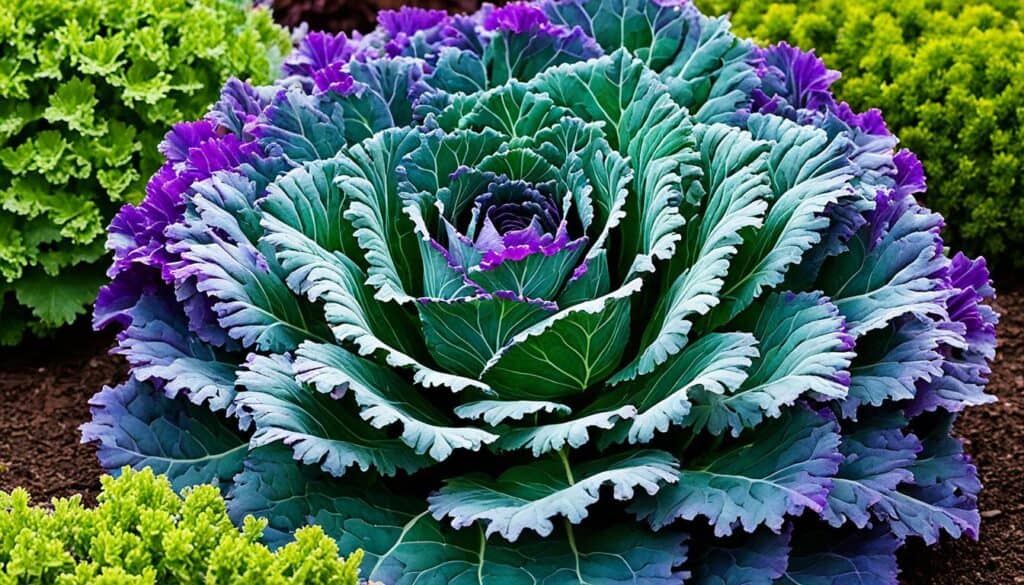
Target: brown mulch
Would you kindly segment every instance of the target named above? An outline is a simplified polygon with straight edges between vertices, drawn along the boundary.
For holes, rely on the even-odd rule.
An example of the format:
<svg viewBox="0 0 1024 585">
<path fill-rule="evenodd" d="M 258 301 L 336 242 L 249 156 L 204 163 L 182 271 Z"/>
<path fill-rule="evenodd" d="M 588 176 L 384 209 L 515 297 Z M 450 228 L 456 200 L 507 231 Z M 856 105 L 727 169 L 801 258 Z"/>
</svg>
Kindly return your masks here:
<svg viewBox="0 0 1024 585">
<path fill-rule="evenodd" d="M 80 493 L 86 502 L 94 503 L 102 471 L 97 462 L 94 448 L 80 444 L 78 426 L 89 419 L 88 399 L 104 385 L 120 383 L 127 371 L 122 359 L 106 355 L 106 348 L 112 344 L 110 337 L 93 335 L 83 327 L 61 334 L 69 342 L 31 342 L 25 347 L 0 351 L 0 490 L 9 491 L 17 486 L 28 489 L 36 502 L 44 503 L 55 497 L 64 497 Z"/>
</svg>

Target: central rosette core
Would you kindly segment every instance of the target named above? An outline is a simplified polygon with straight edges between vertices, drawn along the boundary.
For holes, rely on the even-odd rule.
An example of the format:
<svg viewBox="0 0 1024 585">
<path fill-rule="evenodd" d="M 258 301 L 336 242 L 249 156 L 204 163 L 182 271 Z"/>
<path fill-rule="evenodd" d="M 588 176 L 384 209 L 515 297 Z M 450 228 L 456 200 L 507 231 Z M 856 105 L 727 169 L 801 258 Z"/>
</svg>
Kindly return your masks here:
<svg viewBox="0 0 1024 585">
<path fill-rule="evenodd" d="M 481 256 L 479 270 L 491 270 L 506 261 L 520 261 L 532 254 L 540 253 L 550 256 L 570 245 L 570 236 L 564 213 L 556 199 L 554 181 L 536 185 L 520 180 L 511 180 L 506 177 L 500 177 L 488 185 L 487 190 L 476 197 L 470 212 L 464 236 Z"/>
</svg>

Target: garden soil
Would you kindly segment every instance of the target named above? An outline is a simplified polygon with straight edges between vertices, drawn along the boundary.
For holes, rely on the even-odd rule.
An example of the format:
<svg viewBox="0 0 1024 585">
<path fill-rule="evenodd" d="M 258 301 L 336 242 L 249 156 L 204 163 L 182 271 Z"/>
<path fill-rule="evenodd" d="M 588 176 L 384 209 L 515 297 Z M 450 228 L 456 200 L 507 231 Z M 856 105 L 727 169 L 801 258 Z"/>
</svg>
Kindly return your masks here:
<svg viewBox="0 0 1024 585">
<path fill-rule="evenodd" d="M 81 492 L 89 503 L 94 501 L 99 485 L 100 470 L 92 447 L 80 445 L 78 426 L 89 418 L 88 398 L 102 386 L 119 383 L 127 371 L 122 359 L 105 355 L 112 340 L 93 336 L 85 330 L 64 335 L 65 344 L 30 344 L 28 348 L 9 350 L 0 357 L 0 490 L 25 487 L 41 502 Z M 933 549 L 912 545 L 903 553 L 904 585 L 1005 585 L 1024 584 L 1024 385 L 1024 290 L 1001 296 L 996 304 L 1002 316 L 999 353 L 989 390 L 1001 399 L 998 403 L 971 410 L 958 422 L 957 430 L 964 438 L 985 483 L 980 502 L 983 520 L 980 542 L 948 541 Z"/>
</svg>

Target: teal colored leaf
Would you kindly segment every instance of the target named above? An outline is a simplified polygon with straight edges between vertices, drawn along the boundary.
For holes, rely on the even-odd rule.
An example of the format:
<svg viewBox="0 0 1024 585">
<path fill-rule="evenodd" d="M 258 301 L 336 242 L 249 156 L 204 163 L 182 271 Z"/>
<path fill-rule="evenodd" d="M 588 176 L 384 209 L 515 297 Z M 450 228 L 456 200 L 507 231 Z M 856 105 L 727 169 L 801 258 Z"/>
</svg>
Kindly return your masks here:
<svg viewBox="0 0 1024 585">
<path fill-rule="evenodd" d="M 615 500 L 630 501 L 638 487 L 650 495 L 656 494 L 663 484 L 675 482 L 678 464 L 674 457 L 662 451 L 642 450 L 571 465 L 563 453 L 560 459 L 551 458 L 508 470 L 495 480 L 481 473 L 448 479 L 443 488 L 429 498 L 431 514 L 438 520 L 450 518 L 453 528 L 460 529 L 479 522 L 485 526 L 487 536 L 498 534 L 512 542 L 516 541 L 525 529 L 546 537 L 554 530 L 553 517 L 562 516 L 571 524 L 579 524 L 588 517 L 588 508 L 599 501 L 603 486 L 610 486 Z"/>
<path fill-rule="evenodd" d="M 230 485 L 235 474 L 241 471 L 243 461 L 248 450 L 248 442 L 220 417 L 203 407 L 194 406 L 182 398 L 170 399 L 150 385 L 133 379 L 117 387 L 106 387 L 90 400 L 93 419 L 81 427 L 83 443 L 96 443 L 100 463 L 110 474 L 118 474 L 125 465 L 138 469 L 148 467 L 167 476 L 177 491 L 195 485 L 211 483 L 223 487 Z"/>
<path fill-rule="evenodd" d="M 418 291 L 420 274 L 418 243 L 410 220 L 401 210 L 403 204 L 399 196 L 397 170 L 401 160 L 419 145 L 418 130 L 406 128 L 387 130 L 343 152 L 337 157 L 338 171 L 335 181 L 341 189 L 353 202 L 343 216 L 356 227 L 355 236 L 363 250 L 369 266 L 367 283 L 377 289 L 377 298 L 382 301 L 412 302 L 413 298 L 409 291 Z"/>
<path fill-rule="evenodd" d="M 694 406 L 686 422 L 697 431 L 706 429 L 717 436 L 728 430 L 736 437 L 745 429 L 757 427 L 766 418 L 775 418 L 781 415 L 782 409 L 808 394 L 835 399 L 845 398 L 848 388 L 850 363 L 854 356 L 852 338 L 846 333 L 844 320 L 837 308 L 819 293 L 791 293 L 771 294 L 732 322 L 738 329 L 751 331 L 758 340 L 760 353 L 755 359 L 743 384 L 726 393 L 696 392 L 692 398 Z"/>
<path fill-rule="evenodd" d="M 428 454 L 437 461 L 445 461 L 455 449 L 479 450 L 481 446 L 496 441 L 497 436 L 477 428 L 453 426 L 450 420 L 415 389 L 388 368 L 357 356 L 338 346 L 309 343 L 299 347 L 295 364 L 296 377 L 300 382 L 312 384 L 318 391 L 340 397 L 348 392 L 352 393 L 361 410 L 361 417 L 377 429 L 396 424 L 401 427 L 401 440 L 414 449 L 417 454 Z"/>
<path fill-rule="evenodd" d="M 487 71 L 482 59 L 474 52 L 466 51 L 453 47 L 445 47 L 440 50 L 437 64 L 432 72 L 427 75 L 426 81 L 429 86 L 451 94 L 457 93 L 474 94 L 485 90 L 488 86 Z"/>
<path fill-rule="evenodd" d="M 531 299 L 554 299 L 566 284 L 586 250 L 585 240 L 577 240 L 549 255 L 545 252 L 533 253 L 519 261 L 507 260 L 488 270 L 473 268 L 468 271 L 467 277 L 491 294 L 507 291 L 520 298 Z"/>
<path fill-rule="evenodd" d="M 684 223 L 678 209 L 684 177 L 698 173 L 691 122 L 685 111 L 673 102 L 657 76 L 623 49 L 610 56 L 582 63 L 550 69 L 531 83 L 532 88 L 549 94 L 557 104 L 568 108 L 587 122 L 603 122 L 610 145 L 629 159 L 634 173 L 631 196 L 626 204 L 626 215 L 621 224 L 623 256 L 622 264 L 631 274 L 653 271 L 653 261 L 671 258 L 680 236 L 677 231 Z"/>
<path fill-rule="evenodd" d="M 299 295 L 306 295 L 310 300 L 322 302 L 326 321 L 338 342 L 352 341 L 363 355 L 382 353 L 391 367 L 413 369 L 415 383 L 429 388 L 444 386 L 456 392 L 472 387 L 490 394 L 486 385 L 478 381 L 435 370 L 423 364 L 417 356 L 427 352 L 418 335 L 409 334 L 421 330 L 414 317 L 401 306 L 379 302 L 374 298 L 372 289 L 366 283 L 365 272 L 347 257 L 337 253 L 329 253 L 313 241 L 290 226 L 267 215 L 263 221 L 268 233 L 264 241 L 278 250 L 277 254 L 289 286 Z"/>
<path fill-rule="evenodd" d="M 850 240 L 848 252 L 826 261 L 817 283 L 834 301 L 846 317 L 852 334 L 859 336 L 882 327 L 907 314 L 942 316 L 946 315 L 945 302 L 952 292 L 934 286 L 934 276 L 948 265 L 949 260 L 943 257 L 939 232 L 943 218 L 909 202 L 904 213 L 898 213 L 891 225 L 867 226 Z"/>
<path fill-rule="evenodd" d="M 272 103 L 257 120 L 253 132 L 270 154 L 282 156 L 296 167 L 305 161 L 331 158 L 346 145 L 346 125 L 344 113 L 340 105 L 330 100 L 308 95 L 298 87 L 279 90 Z"/>
<path fill-rule="evenodd" d="M 291 448 L 295 459 L 309 465 L 319 466 L 332 476 L 343 477 L 354 465 L 364 472 L 374 468 L 384 476 L 393 476 L 400 470 L 411 473 L 430 464 L 430 459 L 414 453 L 407 445 L 370 426 L 349 410 L 350 405 L 296 381 L 291 361 L 282 355 L 267 357 L 252 355 L 238 375 L 238 384 L 245 389 L 236 398 L 237 406 L 252 417 L 256 430 L 249 443 L 253 449 L 281 442 Z"/>
<path fill-rule="evenodd" d="M 914 398 L 918 381 L 930 381 L 942 375 L 943 358 L 938 348 L 945 343 L 955 347 L 958 343 L 956 333 L 941 327 L 932 319 L 911 317 L 865 334 L 857 343 L 857 356 L 850 367 L 851 379 L 849 397 L 840 404 L 844 417 L 855 418 L 858 408 L 865 405 L 880 406 L 887 400 L 898 401 Z"/>
<path fill-rule="evenodd" d="M 776 581 L 775 585 L 895 585 L 899 583 L 896 553 L 901 543 L 897 538 L 881 529 L 858 531 L 839 537 L 833 532 L 815 531 L 808 533 L 795 542 L 785 574 Z"/>
<path fill-rule="evenodd" d="M 527 416 L 541 413 L 567 415 L 571 414 L 572 410 L 567 406 L 558 403 L 542 401 L 509 401 L 483 400 L 458 406 L 453 410 L 458 417 L 469 420 L 482 419 L 491 426 L 496 426 L 507 420 L 521 420 Z"/>
<path fill-rule="evenodd" d="M 787 516 L 796 516 L 808 509 L 816 513 L 823 511 L 830 486 L 842 458 L 838 451 L 840 440 L 837 424 L 805 408 L 799 408 L 777 420 L 750 432 L 742 442 L 726 450 L 707 454 L 679 472 L 679 482 L 660 491 L 655 497 L 638 499 L 630 509 L 640 518 L 646 520 L 657 530 L 679 519 L 693 520 L 699 516 L 707 518 L 717 536 L 728 536 L 739 526 L 748 533 L 763 525 L 778 532 Z"/>
<path fill-rule="evenodd" d="M 154 382 L 169 399 L 183 394 L 196 406 L 205 405 L 214 412 L 226 411 L 227 416 L 236 416 L 235 406 L 237 358 L 232 358 L 200 340 L 189 331 L 187 320 L 178 307 L 164 298 L 154 295 L 143 295 L 132 309 L 132 324 L 126 329 L 121 342 L 115 352 L 124 356 L 132 367 L 132 376 L 142 382 Z M 241 427 L 247 429 L 249 422 L 247 417 L 241 416 Z"/>
<path fill-rule="evenodd" d="M 716 333 L 702 337 L 650 374 L 605 390 L 584 413 L 607 410 L 615 405 L 631 405 L 637 409 L 637 414 L 606 437 L 605 443 L 628 441 L 630 444 L 647 443 L 654 439 L 656 433 L 666 433 L 670 427 L 684 425 L 691 408 L 690 394 L 704 393 L 712 395 L 724 395 L 737 389 L 749 377 L 748 369 L 758 356 L 756 339 L 748 333 Z"/>
<path fill-rule="evenodd" d="M 673 62 L 660 71 L 661 78 L 667 84 L 674 99 L 691 112 L 698 121 L 706 123 L 735 121 L 736 113 L 747 105 L 752 90 L 760 84 L 755 69 L 755 44 L 749 40 L 737 37 L 730 32 L 730 22 L 728 16 L 708 17 L 701 14 L 694 4 L 688 3 L 680 8 L 686 18 L 687 28 L 681 36 L 685 41 Z"/>
<path fill-rule="evenodd" d="M 172 246 L 186 262 L 174 272 L 178 279 L 196 278 L 196 288 L 216 301 L 213 306 L 220 324 L 232 338 L 240 340 L 244 346 L 275 352 L 289 352 L 305 339 L 328 339 L 330 334 L 312 306 L 296 295 L 288 288 L 272 253 L 266 254 L 249 240 L 250 234 L 259 230 L 257 212 L 244 202 L 252 200 L 253 184 L 246 179 L 233 174 L 218 174 L 212 179 L 192 186 L 198 193 L 192 200 L 196 218 L 187 222 L 183 239 Z"/>
<path fill-rule="evenodd" d="M 476 196 L 494 177 L 468 173 L 456 174 L 458 170 L 476 168 L 487 155 L 497 152 L 506 138 L 493 129 L 485 127 L 478 132 L 473 130 L 458 130 L 448 133 L 438 130 L 422 133 L 420 145 L 404 157 L 398 170 L 403 180 L 400 185 L 402 193 L 408 195 L 424 193 L 434 198 L 443 205 L 444 217 L 451 222 L 466 210 Z"/>
<path fill-rule="evenodd" d="M 784 573 L 788 564 L 790 549 L 789 545 L 791 529 L 776 533 L 762 527 L 752 534 L 741 533 L 725 540 L 716 540 L 710 544 L 693 559 L 694 585 L 773 585 Z"/>
<path fill-rule="evenodd" d="M 747 232 L 761 226 L 768 201 L 772 198 L 767 165 L 769 143 L 752 139 L 749 133 L 722 125 L 697 125 L 694 132 L 701 158 L 702 175 L 689 183 L 682 212 L 687 221 L 679 249 L 670 262 L 669 277 L 674 279 L 666 294 L 661 297 L 641 341 L 643 349 L 631 363 L 612 378 L 613 384 L 649 373 L 686 346 L 695 319 L 706 314 L 720 302 L 719 296 L 732 259 Z"/>
<path fill-rule="evenodd" d="M 825 511 L 824 518 L 831 526 L 838 527 L 849 521 L 858 528 L 866 528 L 872 520 L 871 508 L 895 492 L 899 485 L 914 481 L 914 475 L 909 471 L 922 447 L 920 440 L 912 434 L 907 434 L 903 430 L 907 423 L 903 416 L 882 414 L 862 422 L 852 429 L 845 429 L 840 450 L 844 459 L 834 480 Z"/>
<path fill-rule="evenodd" d="M 309 238 L 326 251 L 341 253 L 358 264 L 362 259 L 362 254 L 355 237 L 355 229 L 349 221 L 344 218 L 344 213 L 350 202 L 346 194 L 341 191 L 336 182 L 339 172 L 338 163 L 332 160 L 310 162 L 278 178 L 268 186 L 266 196 L 259 204 L 264 216 L 262 222 L 265 227 L 287 226 Z"/>
<path fill-rule="evenodd" d="M 688 576 L 687 572 L 676 569 L 686 558 L 685 535 L 667 530 L 656 534 L 640 529 L 626 529 L 620 526 L 598 530 L 575 530 L 569 527 L 543 539 L 524 536 L 514 545 L 487 540 L 482 530 L 452 530 L 444 527 L 425 513 L 413 516 L 403 524 L 389 522 L 376 529 L 377 533 L 386 532 L 389 538 L 355 538 L 350 535 L 353 530 L 366 531 L 366 525 L 385 513 L 376 511 L 365 512 L 353 506 L 337 512 L 321 512 L 313 520 L 330 534 L 342 538 L 343 552 L 358 543 L 367 553 L 362 572 L 368 579 L 390 585 L 476 585 L 494 583 L 508 585 L 676 585 Z M 391 546 L 377 555 L 374 551 Z"/>
<path fill-rule="evenodd" d="M 611 287 L 611 277 L 606 250 L 597 250 L 592 256 L 590 252 L 584 260 L 585 271 L 581 274 L 577 273 L 567 282 L 563 290 L 557 299 L 558 306 L 567 308 L 580 303 L 604 296 L 608 293 Z"/>
<path fill-rule="evenodd" d="M 442 220 L 442 205 L 433 194 L 424 192 L 413 195 L 402 194 L 405 201 L 404 211 L 411 221 L 418 240 L 418 246 L 423 268 L 423 286 L 421 302 L 436 301 L 449 301 L 478 295 L 481 290 L 467 279 L 463 262 L 470 260 L 477 260 L 478 252 L 453 233 L 452 228 Z M 430 225 L 438 227 L 444 225 L 450 239 L 454 236 L 448 247 L 457 251 L 446 250 L 435 238 L 435 234 L 431 233 Z"/>
<path fill-rule="evenodd" d="M 365 553 L 361 573 L 366 579 L 388 585 L 479 585 L 486 582 L 507 585 L 639 585 L 676 585 L 689 574 L 676 568 L 686 561 L 685 535 L 667 529 L 655 534 L 638 527 L 575 531 L 570 525 L 543 539 L 524 534 L 514 546 L 485 539 L 482 529 L 454 531 L 433 520 L 424 503 L 397 497 L 381 485 L 337 482 L 313 467 L 297 465 L 284 447 L 265 447 L 253 451 L 227 500 L 231 516 L 237 523 L 248 513 L 271 521 L 264 538 L 274 547 L 288 543 L 294 530 L 309 523 L 319 525 L 337 541 L 342 556 L 362 549 Z"/>
<path fill-rule="evenodd" d="M 551 20 L 568 28 L 579 27 L 609 52 L 622 48 L 629 50 L 649 68 L 659 71 L 675 59 L 683 41 L 688 23 L 687 18 L 690 12 L 669 3 L 652 2 L 648 0 L 580 0 L 565 2 L 547 0 L 540 4 Z"/>
<path fill-rule="evenodd" d="M 603 297 L 564 309 L 513 337 L 511 341 L 489 361 L 481 377 L 503 399 L 534 400 L 547 400 L 580 393 L 609 375 L 617 365 L 628 341 L 630 298 L 641 288 L 641 281 L 637 279 Z"/>
<path fill-rule="evenodd" d="M 497 31 L 484 49 L 483 60 L 488 73 L 488 81 L 492 87 L 500 86 L 512 80 L 530 80 L 549 68 L 560 64 L 580 62 L 600 56 L 602 52 L 593 40 L 578 30 L 562 34 L 558 34 L 541 30 L 527 30 L 520 33 L 507 31 Z"/>
<path fill-rule="evenodd" d="M 345 518 L 332 517 L 333 522 L 323 522 L 345 556 L 361 548 L 365 550 L 363 573 L 398 539 L 403 524 L 418 514 L 427 515 L 423 502 L 396 497 L 380 485 L 348 477 L 344 483 L 314 467 L 300 464 L 293 460 L 293 452 L 283 445 L 274 444 L 252 450 L 244 464 L 244 469 L 237 475 L 227 500 L 229 516 L 239 525 L 247 515 L 266 518 L 269 524 L 263 535 L 264 542 L 273 549 L 291 542 L 296 530 L 311 523 L 313 517 L 325 517 L 338 510 L 349 512 Z"/>
<path fill-rule="evenodd" d="M 363 108 L 370 103 L 376 110 L 386 112 L 388 116 L 378 115 L 379 120 L 375 123 L 368 123 L 364 121 L 360 124 L 353 123 L 351 115 L 347 116 L 350 137 L 350 142 L 366 140 L 375 134 L 390 128 L 399 128 L 411 125 L 413 118 L 413 101 L 416 95 L 416 85 L 423 74 L 423 60 L 399 56 L 388 59 L 354 59 L 347 63 L 347 70 L 355 81 L 362 84 L 363 90 L 359 96 L 349 96 L 347 101 L 356 103 L 358 107 Z"/>
<path fill-rule="evenodd" d="M 460 126 L 481 131 L 489 128 L 497 131 L 506 136 L 508 141 L 536 136 L 540 130 L 552 127 L 571 114 L 568 108 L 557 106 L 549 96 L 529 90 L 529 86 L 520 82 L 512 82 L 472 97 L 474 104 L 471 110 L 460 119 Z"/>
<path fill-rule="evenodd" d="M 733 261 L 721 295 L 722 303 L 715 308 L 708 319 L 707 328 L 711 329 L 725 323 L 748 307 L 767 290 L 782 283 L 788 270 L 800 262 L 810 248 L 821 241 L 823 233 L 829 226 L 829 218 L 823 214 L 826 207 L 851 193 L 855 167 L 848 160 L 849 141 L 841 136 L 832 139 L 822 130 L 797 124 L 780 117 L 754 114 L 748 121 L 748 126 L 755 139 L 773 141 L 768 164 L 774 196 L 761 229 L 748 235 Z"/>
<path fill-rule="evenodd" d="M 491 359 L 507 345 L 514 336 L 547 318 L 554 310 L 549 303 L 542 301 L 532 301 L 518 297 L 483 295 L 449 301 L 425 300 L 417 304 L 428 349 L 442 368 L 472 378 L 478 377 Z"/>
<path fill-rule="evenodd" d="M 504 450 L 530 449 L 534 457 L 539 457 L 546 453 L 559 450 L 567 446 L 577 450 L 591 442 L 590 429 L 611 430 L 617 423 L 635 418 L 638 409 L 630 404 L 614 410 L 607 410 L 565 421 L 532 427 L 503 430 L 500 438 L 496 444 L 497 448 Z"/>
</svg>

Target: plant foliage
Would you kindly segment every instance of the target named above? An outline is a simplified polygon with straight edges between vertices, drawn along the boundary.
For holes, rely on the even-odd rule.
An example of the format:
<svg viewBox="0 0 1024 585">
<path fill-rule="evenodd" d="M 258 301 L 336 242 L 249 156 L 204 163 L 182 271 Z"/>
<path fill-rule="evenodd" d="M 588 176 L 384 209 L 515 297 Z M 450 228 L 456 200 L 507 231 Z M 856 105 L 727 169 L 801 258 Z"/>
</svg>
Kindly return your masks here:
<svg viewBox="0 0 1024 585">
<path fill-rule="evenodd" d="M 836 94 L 856 108 L 881 108 L 891 129 L 921 158 L 930 179 L 926 202 L 952 221 L 945 232 L 952 243 L 988 256 L 1010 270 L 1021 267 L 1021 260 L 1010 252 L 1024 246 L 1024 187 L 1019 170 L 1024 162 L 1024 123 L 1021 96 L 1024 91 L 1024 66 L 1019 57 L 1024 48 L 1024 32 L 1020 30 L 1021 4 L 1013 1 L 872 0 L 857 3 L 844 0 L 773 0 L 769 2 L 748 2 L 740 0 L 702 0 L 699 4 L 714 13 L 730 12 L 738 34 L 749 34 L 766 43 L 787 41 L 805 49 L 815 48 L 825 61 L 843 73 L 836 83 Z"/>
<path fill-rule="evenodd" d="M 200 116 L 217 95 L 217 90 L 231 74 L 265 84 L 290 46 L 287 32 L 273 24 L 266 9 L 252 10 L 243 3 L 224 0 L 11 0 L 0 3 L 0 344 L 17 344 L 27 327 L 40 335 L 74 320 L 94 297 L 103 280 L 105 229 L 120 205 L 141 201 L 147 179 L 164 161 L 156 147 L 168 125 Z"/>
<path fill-rule="evenodd" d="M 240 532 L 230 519 L 222 496 L 214 486 L 191 487 L 178 497 L 167 479 L 147 469 L 137 472 L 127 468 L 119 478 L 105 477 L 97 508 L 84 507 L 80 496 L 52 500 L 52 509 L 31 506 L 28 493 L 21 489 L 0 494 L 0 581 L 6 585 L 45 583 L 65 585 L 86 584 L 133 585 L 164 583 L 219 585 L 237 584 L 274 585 L 298 584 L 321 585 L 356 585 L 362 553 L 355 552 L 346 560 L 339 558 L 337 545 L 319 527 L 306 527 L 295 533 L 295 541 L 273 552 L 259 541 L 267 524 L 266 520 L 247 517 Z"/>
<path fill-rule="evenodd" d="M 129 382 L 96 394 L 83 440 L 97 443 L 105 467 L 156 465 L 178 486 L 214 482 L 228 495 L 230 513 L 269 518 L 268 542 L 280 546 L 302 525 L 318 523 L 347 551 L 365 549 L 363 575 L 383 583 L 632 583 L 842 583 L 852 565 L 864 583 L 896 583 L 895 551 L 909 538 L 977 536 L 979 480 L 949 429 L 958 411 L 993 399 L 984 393 L 996 322 L 984 261 L 944 253 L 940 217 L 916 203 L 925 183 L 920 163 L 886 129 L 877 111 L 857 114 L 828 93 L 828 72 L 816 57 L 784 45 L 763 50 L 729 32 L 728 23 L 671 0 L 560 0 L 485 9 L 470 18 L 412 9 L 382 13 L 378 30 L 364 37 L 310 33 L 272 88 L 230 83 L 205 119 L 175 127 L 164 144 L 174 163 L 152 179 L 148 200 L 121 213 L 110 232 L 116 261 L 96 307 L 96 325 L 121 328 L 119 350 L 134 367 Z M 215 170 L 195 162 L 207 152 L 223 153 Z"/>
</svg>

